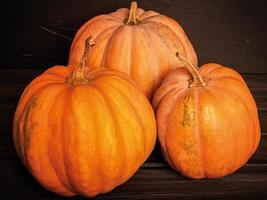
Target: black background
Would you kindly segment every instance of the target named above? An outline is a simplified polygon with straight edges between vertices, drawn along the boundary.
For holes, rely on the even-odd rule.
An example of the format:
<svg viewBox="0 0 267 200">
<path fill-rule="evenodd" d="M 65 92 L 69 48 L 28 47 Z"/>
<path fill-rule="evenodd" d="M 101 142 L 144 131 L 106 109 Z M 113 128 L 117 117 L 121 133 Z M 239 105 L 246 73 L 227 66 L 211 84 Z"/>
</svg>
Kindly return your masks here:
<svg viewBox="0 0 267 200">
<path fill-rule="evenodd" d="M 98 199 L 208 199 L 212 198 L 221 199 L 267 199 L 267 64 L 267 1 L 263 0 L 160 0 L 154 1 L 140 0 L 138 5 L 146 10 L 154 10 L 174 18 L 183 26 L 198 55 L 200 65 L 209 62 L 217 62 L 226 66 L 230 66 L 240 72 L 247 82 L 256 100 L 258 106 L 262 133 L 262 138 L 259 149 L 253 157 L 249 160 L 248 164 L 234 174 L 221 179 L 195 181 L 183 177 L 169 168 L 162 158 L 158 146 L 148 160 L 130 181 L 106 195 L 100 195 Z M 36 76 L 46 69 L 57 64 L 67 64 L 69 50 L 73 36 L 80 26 L 89 19 L 99 14 L 111 12 L 121 7 L 129 7 L 131 1 L 119 0 L 56 0 L 52 1 L 42 0 L 13 0 L 1 6 L 2 14 L 0 66 L 0 165 L 0 197 L 12 199 L 60 199 L 60 197 L 44 190 L 28 173 L 21 164 L 15 153 L 12 141 L 12 120 L 18 99 L 25 86 Z M 78 196 L 72 199 L 83 199 Z"/>
</svg>

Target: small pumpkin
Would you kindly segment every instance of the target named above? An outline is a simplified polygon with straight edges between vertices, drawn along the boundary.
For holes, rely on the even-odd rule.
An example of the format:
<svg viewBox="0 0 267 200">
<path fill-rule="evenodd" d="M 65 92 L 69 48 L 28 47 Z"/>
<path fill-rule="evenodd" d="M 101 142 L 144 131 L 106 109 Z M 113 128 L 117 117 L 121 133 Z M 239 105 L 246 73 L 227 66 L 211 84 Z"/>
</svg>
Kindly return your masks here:
<svg viewBox="0 0 267 200">
<path fill-rule="evenodd" d="M 158 136 L 164 157 L 171 166 L 185 176 L 196 179 L 205 178 L 216 178 L 225 176 L 235 171 L 245 164 L 253 154 L 257 148 L 260 140 L 260 128 L 257 109 L 255 102 L 245 82 L 239 74 L 234 70 L 215 63 L 206 64 L 198 69 L 188 62 L 182 55 L 178 54 L 181 61 L 185 64 L 186 68 L 179 68 L 168 74 L 155 94 L 153 101 L 153 105 L 157 112 L 156 120 L 157 118 Z"/>
<path fill-rule="evenodd" d="M 85 53 L 80 66 L 73 71 L 69 68 L 62 66 L 56 66 L 49 69 L 39 76 L 28 85 L 21 97 L 15 113 L 13 130 L 14 142 L 18 155 L 31 173 L 45 188 L 63 196 L 70 196 L 78 194 L 88 197 L 94 196 L 100 193 L 105 193 L 128 180 L 137 170 L 150 154 L 154 146 L 156 138 L 156 124 L 152 107 L 140 88 L 125 74 L 104 68 L 89 70 L 84 68 L 84 62 L 88 53 Z M 92 40 L 88 40 L 86 45 L 93 44 Z"/>
<path fill-rule="evenodd" d="M 197 65 L 197 58 L 195 52 L 182 27 L 174 20 L 157 12 L 151 11 L 145 11 L 137 6 L 137 2 L 132 2 L 130 10 L 125 8 L 119 9 L 115 12 L 108 14 L 96 16 L 84 24 L 78 31 L 72 43 L 69 58 L 69 64 L 76 67 L 84 50 L 84 40 L 89 36 L 95 38 L 96 44 L 90 53 L 86 62 L 86 66 L 90 68 L 106 67 L 126 73 L 141 86 L 141 87 L 149 99 L 160 83 L 161 79 L 171 70 L 182 65 L 176 59 L 175 54 L 177 50 L 193 64 Z"/>
</svg>

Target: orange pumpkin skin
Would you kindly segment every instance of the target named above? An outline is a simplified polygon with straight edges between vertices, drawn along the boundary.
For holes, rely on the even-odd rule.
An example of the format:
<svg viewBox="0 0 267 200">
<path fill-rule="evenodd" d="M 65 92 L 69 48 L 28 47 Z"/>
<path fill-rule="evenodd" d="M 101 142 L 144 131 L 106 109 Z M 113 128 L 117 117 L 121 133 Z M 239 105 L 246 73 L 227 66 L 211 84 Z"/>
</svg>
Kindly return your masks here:
<svg viewBox="0 0 267 200">
<path fill-rule="evenodd" d="M 175 53 L 177 50 L 187 58 L 193 64 L 197 65 L 197 58 L 195 52 L 182 27 L 174 20 L 168 17 L 153 11 L 145 11 L 141 8 L 137 8 L 136 13 L 137 22 L 128 24 L 126 22 L 129 17 L 129 9 L 125 8 L 121 8 L 115 12 L 108 14 L 96 16 L 84 24 L 77 32 L 72 44 L 69 57 L 69 64 L 75 66 L 79 63 L 84 47 L 84 39 L 91 35 L 95 40 L 96 44 L 90 52 L 87 61 L 87 67 L 94 68 L 105 66 L 109 68 L 124 72 L 140 85 L 149 99 L 160 83 L 161 79 L 166 75 L 166 73 L 182 65 L 176 60 Z"/>
<path fill-rule="evenodd" d="M 133 175 L 151 153 L 156 139 L 156 126 L 153 109 L 140 88 L 122 73 L 102 68 L 93 70 L 87 73 L 88 82 L 74 85 L 66 82 L 66 78 L 72 74 L 71 69 L 61 66 L 56 66 L 49 69 L 30 83 L 22 95 L 15 113 L 13 132 L 15 146 L 19 156 L 28 169 L 41 185 L 49 190 L 64 196 L 70 196 L 78 194 L 89 197 L 110 191 L 115 187 L 123 183 Z"/>
<path fill-rule="evenodd" d="M 220 65 L 219 64 L 206 64 L 199 69 L 199 72 L 206 81 L 207 86 L 189 87 L 190 82 L 192 82 L 190 73 L 184 68 L 180 68 L 168 74 L 155 94 L 153 101 L 154 108 L 157 109 L 157 117 L 158 136 L 162 149 L 164 157 L 171 166 L 185 176 L 196 179 L 207 178 L 216 178 L 225 176 L 233 172 L 245 164 L 255 151 L 258 146 L 260 139 L 260 129 L 257 108 L 253 98 L 245 82 L 239 74 L 233 70 Z"/>
</svg>

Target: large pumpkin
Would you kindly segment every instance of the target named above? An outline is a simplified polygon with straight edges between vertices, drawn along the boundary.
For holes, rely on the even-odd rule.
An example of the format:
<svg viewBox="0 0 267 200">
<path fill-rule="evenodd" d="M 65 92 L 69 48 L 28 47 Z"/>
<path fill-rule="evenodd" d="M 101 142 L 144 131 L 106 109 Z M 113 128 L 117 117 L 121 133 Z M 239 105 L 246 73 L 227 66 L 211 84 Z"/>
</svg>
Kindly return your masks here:
<svg viewBox="0 0 267 200">
<path fill-rule="evenodd" d="M 189 63 L 179 54 L 179 58 L 185 63 L 187 68 L 179 68 L 168 74 L 155 94 L 153 101 L 153 105 L 157 111 L 157 117 L 158 135 L 164 156 L 169 164 L 184 175 L 193 178 L 215 178 L 222 177 L 233 172 L 245 164 L 255 151 L 258 146 L 260 138 L 260 130 L 257 109 L 255 102 L 245 82 L 237 72 L 229 68 L 213 63 L 203 65 L 199 70 Z"/>
<path fill-rule="evenodd" d="M 49 69 L 30 83 L 22 94 L 15 114 L 13 132 L 14 130 L 14 141 L 17 153 L 33 176 L 47 189 L 64 196 L 71 196 L 77 194 L 89 197 L 106 192 L 123 183 L 133 175 L 146 159 L 153 149 L 156 137 L 156 126 L 153 109 L 140 88 L 126 76 L 122 73 L 103 68 L 96 69 L 89 71 L 80 66 L 73 71 L 69 68 L 61 66 L 56 66 Z"/>
<path fill-rule="evenodd" d="M 122 8 L 112 13 L 98 16 L 93 18 L 87 22 L 80 28 L 75 37 L 72 44 L 69 59 L 69 64 L 76 67 L 84 50 L 84 39 L 90 36 L 96 39 L 96 44 L 90 53 L 86 62 L 86 65 L 91 68 L 98 67 L 106 67 L 127 73 L 130 77 L 140 85 L 147 96 L 150 97 L 159 84 L 162 78 L 171 70 L 182 65 L 175 59 L 175 54 L 177 50 L 193 64 L 197 65 L 197 60 L 195 52 L 192 46 L 182 28 L 176 21 L 168 17 L 153 11 L 145 11 L 137 6 L 136 2 L 132 2 L 130 12 L 127 8 Z"/>
</svg>

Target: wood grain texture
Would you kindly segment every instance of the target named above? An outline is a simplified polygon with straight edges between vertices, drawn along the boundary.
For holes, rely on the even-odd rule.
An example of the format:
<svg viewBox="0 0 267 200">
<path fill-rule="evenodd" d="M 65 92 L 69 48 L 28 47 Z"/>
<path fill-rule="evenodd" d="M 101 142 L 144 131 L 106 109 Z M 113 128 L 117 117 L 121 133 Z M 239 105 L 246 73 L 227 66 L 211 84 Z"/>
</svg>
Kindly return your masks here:
<svg viewBox="0 0 267 200">
<path fill-rule="evenodd" d="M 165 167 L 141 168 L 128 182 L 105 195 L 101 195 L 94 199 L 176 199 L 245 199 L 265 199 L 267 196 L 267 192 L 265 186 L 267 179 L 267 165 L 250 164 L 245 166 L 237 172 L 233 174 L 220 179 L 208 180 L 192 180 L 184 177 L 175 172 L 167 166 Z M 4 167 L 8 169 L 6 173 L 8 177 L 7 185 L 5 185 L 5 191 L 12 191 L 1 196 L 11 199 L 35 199 L 45 200 L 46 199 L 52 200 L 53 199 L 66 199 L 53 194 L 45 190 L 40 186 L 36 182 L 26 171 L 24 167 L 19 163 L 7 164 L 5 166 L 1 166 L 0 170 L 4 169 Z M 67 198 L 70 199 L 84 199 L 80 197 Z"/>
</svg>

